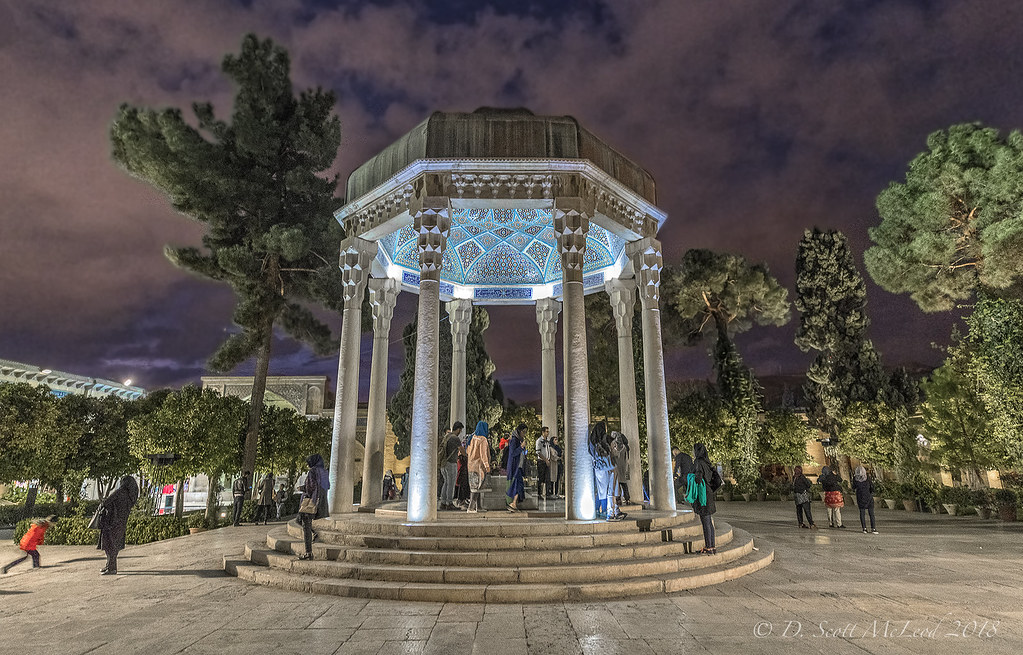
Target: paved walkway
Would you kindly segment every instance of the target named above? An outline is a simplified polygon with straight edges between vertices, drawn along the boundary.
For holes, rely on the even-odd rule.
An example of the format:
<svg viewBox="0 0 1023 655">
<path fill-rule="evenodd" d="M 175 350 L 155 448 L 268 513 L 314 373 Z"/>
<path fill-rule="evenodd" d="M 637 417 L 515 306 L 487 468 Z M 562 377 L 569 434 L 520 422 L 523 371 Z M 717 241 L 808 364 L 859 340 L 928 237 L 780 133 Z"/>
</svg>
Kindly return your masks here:
<svg viewBox="0 0 1023 655">
<path fill-rule="evenodd" d="M 229 528 L 129 549 L 121 555 L 121 576 L 101 578 L 102 554 L 88 547 L 42 547 L 43 569 L 32 570 L 23 565 L 0 579 L 0 653 L 44 654 L 171 653 L 259 653 L 265 655 L 333 653 L 550 654 L 785 653 L 921 653 L 979 653 L 994 655 L 1023 653 L 1023 523 L 1005 524 L 992 520 L 879 511 L 879 535 L 862 535 L 850 510 L 848 530 L 797 530 L 791 503 L 720 503 L 720 517 L 774 544 L 778 560 L 766 570 L 734 582 L 674 596 L 593 603 L 561 603 L 539 606 L 387 602 L 316 596 L 252 586 L 221 573 L 221 556 L 265 532 L 262 527 Z M 1 560 L 13 559 L 18 552 L 8 541 L 0 547 Z"/>
</svg>

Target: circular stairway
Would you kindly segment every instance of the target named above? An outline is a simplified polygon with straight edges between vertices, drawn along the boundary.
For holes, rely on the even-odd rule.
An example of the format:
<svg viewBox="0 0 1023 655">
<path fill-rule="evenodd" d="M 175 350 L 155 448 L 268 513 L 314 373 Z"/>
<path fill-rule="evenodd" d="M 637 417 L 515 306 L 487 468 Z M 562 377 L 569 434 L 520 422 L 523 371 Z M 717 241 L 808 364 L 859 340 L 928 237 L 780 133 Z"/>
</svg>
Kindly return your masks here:
<svg viewBox="0 0 1023 655">
<path fill-rule="evenodd" d="M 293 521 L 268 533 L 265 541 L 246 544 L 244 553 L 224 558 L 225 571 L 246 581 L 284 589 L 354 597 L 416 601 L 514 603 L 596 600 L 672 592 L 720 583 L 757 571 L 773 561 L 773 549 L 755 547 L 752 535 L 716 520 L 717 555 L 687 554 L 702 547 L 702 528 L 691 511 L 661 512 L 641 509 L 620 522 L 570 521 L 549 514 L 493 512 L 480 514 L 444 513 L 434 522 L 411 524 L 404 521 L 404 513 L 380 510 L 317 520 L 312 560 L 297 559 L 305 551 L 300 523 Z"/>
</svg>

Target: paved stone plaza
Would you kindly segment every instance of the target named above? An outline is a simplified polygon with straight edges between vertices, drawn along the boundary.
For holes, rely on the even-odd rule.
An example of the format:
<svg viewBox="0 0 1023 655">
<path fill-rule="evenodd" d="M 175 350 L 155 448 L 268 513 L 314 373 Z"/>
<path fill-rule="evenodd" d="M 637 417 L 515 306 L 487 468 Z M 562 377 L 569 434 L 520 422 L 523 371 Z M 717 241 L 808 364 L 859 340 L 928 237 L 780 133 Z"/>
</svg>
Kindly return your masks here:
<svg viewBox="0 0 1023 655">
<path fill-rule="evenodd" d="M 256 527 L 229 528 L 125 550 L 117 578 L 100 577 L 101 553 L 86 547 L 42 547 L 43 569 L 34 571 L 23 565 L 0 579 L 0 653 L 303 653 L 489 653 L 625 653 L 632 655 L 655 653 L 1023 653 L 1023 524 L 880 510 L 878 536 L 861 534 L 853 509 L 846 511 L 848 529 L 810 531 L 795 529 L 791 503 L 721 503 L 721 518 L 775 545 L 778 560 L 767 569 L 736 581 L 675 596 L 612 602 L 539 605 L 471 605 L 377 601 L 309 595 L 251 585 L 223 574 L 221 558 L 266 531 Z M 18 554 L 8 539 L 0 552 L 5 560 Z"/>
</svg>

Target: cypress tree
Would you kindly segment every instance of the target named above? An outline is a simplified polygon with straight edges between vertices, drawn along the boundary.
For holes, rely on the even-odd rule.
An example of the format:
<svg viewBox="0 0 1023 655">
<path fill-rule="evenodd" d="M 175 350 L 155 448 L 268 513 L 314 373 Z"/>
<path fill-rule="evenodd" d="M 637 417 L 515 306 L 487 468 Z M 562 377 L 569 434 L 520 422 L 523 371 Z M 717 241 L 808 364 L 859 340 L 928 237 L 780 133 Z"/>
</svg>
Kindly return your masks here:
<svg viewBox="0 0 1023 655">
<path fill-rule="evenodd" d="M 114 160 L 129 173 L 165 193 L 175 209 L 206 226 L 201 247 L 165 247 L 165 254 L 172 263 L 201 277 L 230 284 L 238 299 L 232 319 L 241 331 L 228 337 L 210 358 L 209 369 L 224 373 L 255 356 L 255 371 L 242 468 L 254 471 L 261 414 L 275 326 L 325 354 L 333 349 L 330 331 L 306 306 L 315 300 L 337 310 L 342 297 L 337 252 L 343 233 L 331 213 L 341 203 L 334 196 L 336 177 L 322 177 L 335 160 L 340 141 L 340 122 L 333 112 L 335 95 L 317 88 L 293 95 L 288 54 L 271 41 L 245 36 L 240 55 L 226 55 L 221 68 L 237 87 L 230 121 L 217 117 L 211 103 L 194 103 L 195 127 L 187 122 L 179 109 L 148 109 L 122 105 L 110 130 Z"/>
</svg>

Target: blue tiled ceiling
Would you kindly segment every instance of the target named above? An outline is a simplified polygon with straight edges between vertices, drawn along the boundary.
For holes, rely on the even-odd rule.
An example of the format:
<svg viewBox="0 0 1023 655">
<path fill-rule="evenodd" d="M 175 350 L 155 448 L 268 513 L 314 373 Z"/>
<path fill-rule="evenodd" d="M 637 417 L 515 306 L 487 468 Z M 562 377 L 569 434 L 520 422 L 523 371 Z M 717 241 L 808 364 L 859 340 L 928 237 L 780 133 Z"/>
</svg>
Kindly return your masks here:
<svg viewBox="0 0 1023 655">
<path fill-rule="evenodd" d="M 536 285 L 561 281 L 561 270 L 553 223 L 552 211 L 532 209 L 458 209 L 452 211 L 452 225 L 443 262 L 442 279 L 461 285 Z M 588 234 L 584 273 L 592 273 L 611 266 L 619 259 L 625 244 L 623 240 L 592 222 Z M 408 226 L 378 241 L 390 260 L 403 268 L 418 273 L 419 268 L 415 228 Z"/>
</svg>

